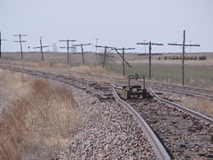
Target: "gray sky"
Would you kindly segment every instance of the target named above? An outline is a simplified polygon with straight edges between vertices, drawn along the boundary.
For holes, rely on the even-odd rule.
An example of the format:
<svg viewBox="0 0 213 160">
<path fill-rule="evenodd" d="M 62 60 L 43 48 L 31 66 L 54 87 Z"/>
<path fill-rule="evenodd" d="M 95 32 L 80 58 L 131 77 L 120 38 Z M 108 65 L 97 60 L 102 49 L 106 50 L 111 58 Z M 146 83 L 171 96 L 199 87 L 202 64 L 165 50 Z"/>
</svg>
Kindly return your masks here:
<svg viewBox="0 0 213 160">
<path fill-rule="evenodd" d="M 95 38 L 98 38 L 98 44 L 118 47 L 135 47 L 137 52 L 144 51 L 144 46 L 138 46 L 135 42 L 143 42 L 143 40 L 155 42 L 164 43 L 164 47 L 153 46 L 152 52 L 181 52 L 181 48 L 167 45 L 168 42 L 173 42 L 182 43 L 183 39 L 183 30 L 186 29 L 186 43 L 196 43 L 201 45 L 201 47 L 192 47 L 191 50 L 196 52 L 203 51 L 213 51 L 213 0 L 0 0 L 0 30 L 3 38 L 8 40 L 2 43 L 2 47 L 3 51 L 19 51 L 19 44 L 13 42 L 19 38 L 12 35 L 16 34 L 27 34 L 28 36 L 22 38 L 28 41 L 23 44 L 23 50 L 28 51 L 28 45 L 31 51 L 33 47 L 39 46 L 39 37 L 42 36 L 44 45 L 50 45 L 55 42 L 58 48 L 67 44 L 58 42 L 61 39 L 76 39 L 78 43 L 96 43 Z M 84 50 L 96 50 L 90 46 Z M 66 51 L 62 49 L 57 49 L 60 51 Z M 145 51 L 148 52 L 148 47 Z"/>
</svg>

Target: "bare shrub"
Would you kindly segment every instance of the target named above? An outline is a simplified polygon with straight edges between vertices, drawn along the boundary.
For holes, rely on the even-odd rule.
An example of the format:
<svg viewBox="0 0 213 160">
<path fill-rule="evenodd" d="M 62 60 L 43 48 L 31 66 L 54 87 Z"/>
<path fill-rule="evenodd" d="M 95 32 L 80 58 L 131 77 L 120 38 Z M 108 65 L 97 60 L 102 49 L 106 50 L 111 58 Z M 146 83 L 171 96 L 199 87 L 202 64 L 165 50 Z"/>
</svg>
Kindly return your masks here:
<svg viewBox="0 0 213 160">
<path fill-rule="evenodd" d="M 30 84 L 30 88 L 31 92 L 26 96 L 21 96 L 16 100 L 13 103 L 7 110 L 2 113 L 0 123 L 0 159 L 6 160 L 21 159 L 51 159 L 54 155 L 54 151 L 59 150 L 68 145 L 68 135 L 74 131 L 77 128 L 82 125 L 81 115 L 78 109 L 77 105 L 73 96 L 70 90 L 62 86 L 57 86 L 46 81 L 39 79 L 35 79 Z"/>
</svg>

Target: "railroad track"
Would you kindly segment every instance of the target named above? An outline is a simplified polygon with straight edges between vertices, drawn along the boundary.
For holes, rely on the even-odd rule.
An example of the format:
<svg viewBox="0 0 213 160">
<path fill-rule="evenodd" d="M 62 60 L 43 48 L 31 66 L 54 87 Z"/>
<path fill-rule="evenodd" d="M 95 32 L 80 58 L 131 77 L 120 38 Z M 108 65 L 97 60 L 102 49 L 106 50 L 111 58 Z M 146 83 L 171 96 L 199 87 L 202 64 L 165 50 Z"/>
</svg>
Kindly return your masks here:
<svg viewBox="0 0 213 160">
<path fill-rule="evenodd" d="M 213 102 L 213 90 L 203 89 L 204 88 L 188 87 L 183 87 L 178 85 L 172 84 L 155 82 L 147 81 L 146 84 L 146 88 L 152 88 L 155 90 L 162 91 L 170 93 L 175 93 L 186 96 L 191 97 L 199 97 L 203 98 L 203 97 L 211 99 Z M 126 80 L 124 79 L 110 77 L 108 76 L 96 75 L 88 73 L 79 72 L 75 71 L 65 71 L 60 69 L 56 69 L 50 68 L 52 69 L 48 69 L 48 71 L 53 72 L 58 72 L 70 75 L 71 74 L 87 76 L 91 77 L 91 80 L 93 77 L 98 78 L 99 78 L 100 81 L 104 80 L 108 80 L 111 83 L 116 80 L 119 85 L 123 85 L 126 84 Z M 21 66 L 24 68 L 37 68 L 39 67 L 34 65 L 28 64 L 22 64 L 24 63 L 2 61 L 1 63 L 4 64 L 12 66 L 19 65 L 17 66 Z"/>
<path fill-rule="evenodd" d="M 161 101 L 161 104 L 152 99 L 137 100 L 128 100 L 125 102 L 118 97 L 116 90 L 117 86 L 107 83 L 101 83 L 93 81 L 89 81 L 81 78 L 77 78 L 72 76 L 66 76 L 58 74 L 39 71 L 10 66 L 5 66 L 1 65 L 0 68 L 32 75 L 59 81 L 63 83 L 69 84 L 97 95 L 102 99 L 110 99 L 115 98 L 117 102 L 121 104 L 131 114 L 137 119 L 139 125 L 143 130 L 146 134 L 155 151 L 156 155 L 159 159 L 185 159 L 196 158 L 194 159 L 205 158 L 203 159 L 213 158 L 213 152 L 212 154 L 213 144 L 213 138 L 212 119 L 204 120 L 202 115 L 199 117 L 191 116 L 184 112 L 179 110 L 175 107 L 167 107 L 162 103 L 166 103 L 165 101 Z"/>
<path fill-rule="evenodd" d="M 213 158 L 213 120 L 204 116 L 197 114 L 192 111 L 194 115 L 191 116 L 192 113 L 189 114 L 189 111 L 182 111 L 182 107 L 173 106 L 170 102 L 168 107 L 166 102 L 164 101 L 160 103 L 156 103 L 156 99 L 148 99 L 140 101 L 136 100 L 126 100 L 126 102 L 132 106 L 146 121 L 151 127 L 164 145 L 171 156 L 172 159 L 207 159 Z"/>
<path fill-rule="evenodd" d="M 156 90 L 161 91 L 173 93 L 180 94 L 185 96 L 196 97 L 203 97 L 211 99 L 213 102 L 213 91 L 211 90 L 204 89 L 192 87 L 184 87 L 176 85 L 160 83 L 150 82 L 148 82 L 148 86 L 151 87 Z"/>
</svg>

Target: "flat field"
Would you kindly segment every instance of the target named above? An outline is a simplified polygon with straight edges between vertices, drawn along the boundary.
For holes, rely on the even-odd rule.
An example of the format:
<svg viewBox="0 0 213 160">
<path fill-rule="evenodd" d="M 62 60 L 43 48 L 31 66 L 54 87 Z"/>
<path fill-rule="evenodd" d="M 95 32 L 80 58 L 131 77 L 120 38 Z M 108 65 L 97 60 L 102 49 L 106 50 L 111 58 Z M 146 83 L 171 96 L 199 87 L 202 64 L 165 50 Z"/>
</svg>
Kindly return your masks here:
<svg viewBox="0 0 213 160">
<path fill-rule="evenodd" d="M 206 60 L 185 60 L 185 84 L 188 86 L 193 86 L 209 88 L 213 89 L 213 53 L 207 52 L 209 53 L 186 53 L 185 56 L 188 57 L 197 57 L 197 59 L 201 56 L 206 56 Z M 155 81 L 166 82 L 176 84 L 182 84 L 182 60 L 174 60 L 170 59 L 165 60 L 164 57 L 179 57 L 183 54 L 179 53 L 165 53 L 167 54 L 152 55 L 152 69 L 151 80 Z M 135 53 L 125 53 L 125 58 L 131 66 L 131 68 L 125 63 L 125 76 L 136 73 L 145 75 L 148 79 L 149 65 L 148 55 L 139 55 Z M 122 58 L 118 54 L 114 53 L 107 53 L 108 57 L 106 59 L 105 67 L 108 71 L 116 73 L 122 75 Z M 67 53 L 60 52 L 56 53 L 46 52 L 44 55 L 44 61 L 49 62 L 53 64 L 67 64 Z M 86 66 L 102 66 L 104 58 L 103 59 L 103 54 L 99 53 L 100 54 L 90 53 L 85 53 L 84 56 Z M 22 61 L 33 62 L 41 62 L 41 53 L 37 52 L 26 52 L 23 54 L 24 60 Z M 69 64 L 71 67 L 76 66 L 74 67 L 83 65 L 82 60 L 82 56 L 80 53 L 76 54 L 70 54 L 70 62 Z M 20 53 L 2 53 L 2 59 L 9 60 L 20 61 L 21 57 Z"/>
</svg>

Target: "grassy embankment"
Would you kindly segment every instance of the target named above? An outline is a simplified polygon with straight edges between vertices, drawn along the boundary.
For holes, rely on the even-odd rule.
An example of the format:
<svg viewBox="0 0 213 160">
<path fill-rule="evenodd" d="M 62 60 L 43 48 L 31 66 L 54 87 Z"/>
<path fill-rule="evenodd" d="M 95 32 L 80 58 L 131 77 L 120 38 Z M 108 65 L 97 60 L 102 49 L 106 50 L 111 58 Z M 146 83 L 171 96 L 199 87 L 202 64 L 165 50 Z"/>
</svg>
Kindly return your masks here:
<svg viewBox="0 0 213 160">
<path fill-rule="evenodd" d="M 0 84 L 1 90 L 0 94 L 3 99 L 1 99 L 1 107 L 5 107 L 0 115 L 0 159 L 6 160 L 33 159 L 50 159 L 54 157 L 55 151 L 58 151 L 68 145 L 68 136 L 77 128 L 82 125 L 82 121 L 81 116 L 74 98 L 70 90 L 65 88 L 65 87 L 51 82 L 39 79 L 33 79 L 33 78 L 22 74 L 0 71 Z"/>
</svg>

